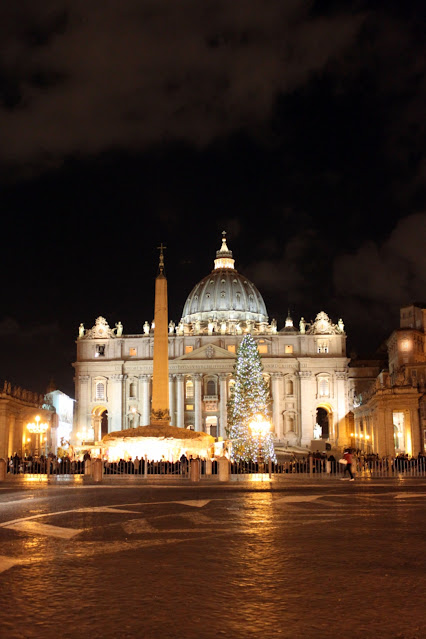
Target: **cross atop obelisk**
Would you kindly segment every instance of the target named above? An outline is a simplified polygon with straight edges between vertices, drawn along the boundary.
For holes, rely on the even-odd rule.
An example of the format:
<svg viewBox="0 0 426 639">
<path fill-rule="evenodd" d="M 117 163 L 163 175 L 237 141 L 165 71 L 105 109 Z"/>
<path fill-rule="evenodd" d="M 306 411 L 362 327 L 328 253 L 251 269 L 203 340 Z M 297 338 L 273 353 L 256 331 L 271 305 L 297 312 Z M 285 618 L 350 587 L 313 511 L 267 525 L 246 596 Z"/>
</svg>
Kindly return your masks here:
<svg viewBox="0 0 426 639">
<path fill-rule="evenodd" d="M 157 248 L 160 250 L 159 263 L 159 271 L 155 283 L 154 334 L 153 375 L 152 400 L 151 413 L 151 422 L 154 422 L 166 424 L 170 424 L 169 405 L 169 391 L 168 386 L 169 382 L 168 361 L 168 311 L 167 288 L 167 280 L 164 274 L 164 255 L 163 251 L 167 248 L 162 244 Z"/>
<path fill-rule="evenodd" d="M 156 248 L 159 250 L 160 250 L 159 263 L 159 271 L 161 275 L 164 271 L 164 255 L 163 251 L 168 248 L 162 243 L 161 243 L 159 247 Z"/>
</svg>

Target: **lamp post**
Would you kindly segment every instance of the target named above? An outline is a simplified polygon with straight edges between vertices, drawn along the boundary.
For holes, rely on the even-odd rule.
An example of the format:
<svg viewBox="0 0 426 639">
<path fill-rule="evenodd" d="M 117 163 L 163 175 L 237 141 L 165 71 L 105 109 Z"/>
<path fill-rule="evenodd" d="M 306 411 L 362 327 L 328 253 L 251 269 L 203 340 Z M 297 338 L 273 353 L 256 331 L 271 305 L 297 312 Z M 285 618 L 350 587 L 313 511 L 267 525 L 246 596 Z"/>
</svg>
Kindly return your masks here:
<svg viewBox="0 0 426 639">
<path fill-rule="evenodd" d="M 32 434 L 36 434 L 36 441 L 35 456 L 39 456 L 39 449 L 41 440 L 41 435 L 45 434 L 45 451 L 47 455 L 47 437 L 46 433 L 50 424 L 41 422 L 41 418 L 38 414 L 35 418 L 35 422 L 29 423 L 27 425 L 27 430 Z"/>
<path fill-rule="evenodd" d="M 262 449 L 262 441 L 266 434 L 270 431 L 271 427 L 271 423 L 263 414 L 259 413 L 254 415 L 249 423 L 249 428 L 253 436 L 257 438 L 258 446 L 258 454 L 259 472 L 263 472 L 263 458 L 261 453 Z"/>
</svg>

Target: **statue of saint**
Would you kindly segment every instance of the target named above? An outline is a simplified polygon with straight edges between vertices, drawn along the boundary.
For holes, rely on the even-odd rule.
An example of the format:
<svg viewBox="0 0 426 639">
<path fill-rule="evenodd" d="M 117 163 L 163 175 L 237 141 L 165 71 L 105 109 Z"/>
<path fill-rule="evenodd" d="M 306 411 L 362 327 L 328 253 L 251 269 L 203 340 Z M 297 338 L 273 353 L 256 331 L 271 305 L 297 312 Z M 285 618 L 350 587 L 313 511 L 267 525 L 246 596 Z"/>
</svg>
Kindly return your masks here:
<svg viewBox="0 0 426 639">
<path fill-rule="evenodd" d="M 83 323 L 80 323 L 79 328 L 79 338 L 84 337 L 85 331 Z"/>
<path fill-rule="evenodd" d="M 143 330 L 145 335 L 149 335 L 150 329 L 149 323 L 146 320 L 143 326 Z"/>
<path fill-rule="evenodd" d="M 173 334 L 175 329 L 175 324 L 173 320 L 172 319 L 169 323 L 168 327 L 169 329 L 169 334 Z"/>
<path fill-rule="evenodd" d="M 272 319 L 271 324 L 271 329 L 272 333 L 276 333 L 277 331 L 277 323 L 276 319 Z"/>
<path fill-rule="evenodd" d="M 322 428 L 317 422 L 314 427 L 314 439 L 317 440 L 321 439 L 322 433 Z"/>
<path fill-rule="evenodd" d="M 303 317 L 302 317 L 299 323 L 299 327 L 300 331 L 301 334 L 305 334 L 305 331 L 306 323 Z"/>
<path fill-rule="evenodd" d="M 122 336 L 123 330 L 123 326 L 120 320 L 115 326 L 116 326 L 116 333 L 117 337 L 118 337 Z"/>
<path fill-rule="evenodd" d="M 338 327 L 341 333 L 345 332 L 344 331 L 344 324 L 342 319 L 341 317 L 338 321 Z"/>
</svg>

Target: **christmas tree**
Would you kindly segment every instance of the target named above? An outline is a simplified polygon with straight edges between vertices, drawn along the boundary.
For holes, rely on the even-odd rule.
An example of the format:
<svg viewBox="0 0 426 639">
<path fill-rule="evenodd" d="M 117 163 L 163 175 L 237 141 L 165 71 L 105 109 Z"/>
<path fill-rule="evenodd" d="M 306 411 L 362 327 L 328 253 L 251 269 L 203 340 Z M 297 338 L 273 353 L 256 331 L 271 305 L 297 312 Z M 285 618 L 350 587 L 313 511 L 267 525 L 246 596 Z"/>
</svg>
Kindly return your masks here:
<svg viewBox="0 0 426 639">
<path fill-rule="evenodd" d="M 263 376 L 263 367 L 256 343 L 251 335 L 247 333 L 242 340 L 237 352 L 236 362 L 234 368 L 234 377 L 235 383 L 231 391 L 231 395 L 228 405 L 228 435 L 232 442 L 232 456 L 237 461 L 250 461 L 269 460 L 276 461 L 271 432 L 260 432 L 250 428 L 249 424 L 261 415 L 270 421 L 270 395 L 268 385 Z"/>
</svg>

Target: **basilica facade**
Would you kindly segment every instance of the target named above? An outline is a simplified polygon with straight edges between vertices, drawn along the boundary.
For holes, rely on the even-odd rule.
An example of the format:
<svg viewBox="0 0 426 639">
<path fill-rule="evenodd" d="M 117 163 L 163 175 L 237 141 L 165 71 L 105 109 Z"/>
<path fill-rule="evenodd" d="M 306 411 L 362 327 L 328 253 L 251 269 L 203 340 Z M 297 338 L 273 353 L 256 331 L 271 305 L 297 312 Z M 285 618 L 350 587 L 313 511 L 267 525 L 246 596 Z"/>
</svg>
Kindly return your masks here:
<svg viewBox="0 0 426 639">
<path fill-rule="evenodd" d="M 213 270 L 194 286 L 185 303 L 180 322 L 169 322 L 169 402 L 172 425 L 206 432 L 216 437 L 226 438 L 227 420 L 227 404 L 233 382 L 233 371 L 237 349 L 244 334 L 251 333 L 257 343 L 271 394 L 273 428 L 276 444 L 312 448 L 314 440 L 323 439 L 338 447 L 349 444 L 348 422 L 348 359 L 346 355 L 346 336 L 342 319 L 335 323 L 321 310 L 313 321 L 307 323 L 302 316 L 296 327 L 289 314 L 283 327 L 279 327 L 273 318 L 270 322 L 263 298 L 254 284 L 236 269 L 233 255 L 223 235 L 221 248 L 216 252 Z M 76 408 L 73 437 L 75 442 L 99 441 L 105 433 L 148 424 L 150 420 L 153 364 L 154 324 L 144 323 L 140 334 L 126 334 L 120 321 L 112 329 L 105 318 L 98 316 L 93 327 L 87 331 L 81 323 L 77 340 L 77 358 L 74 364 Z"/>
</svg>

